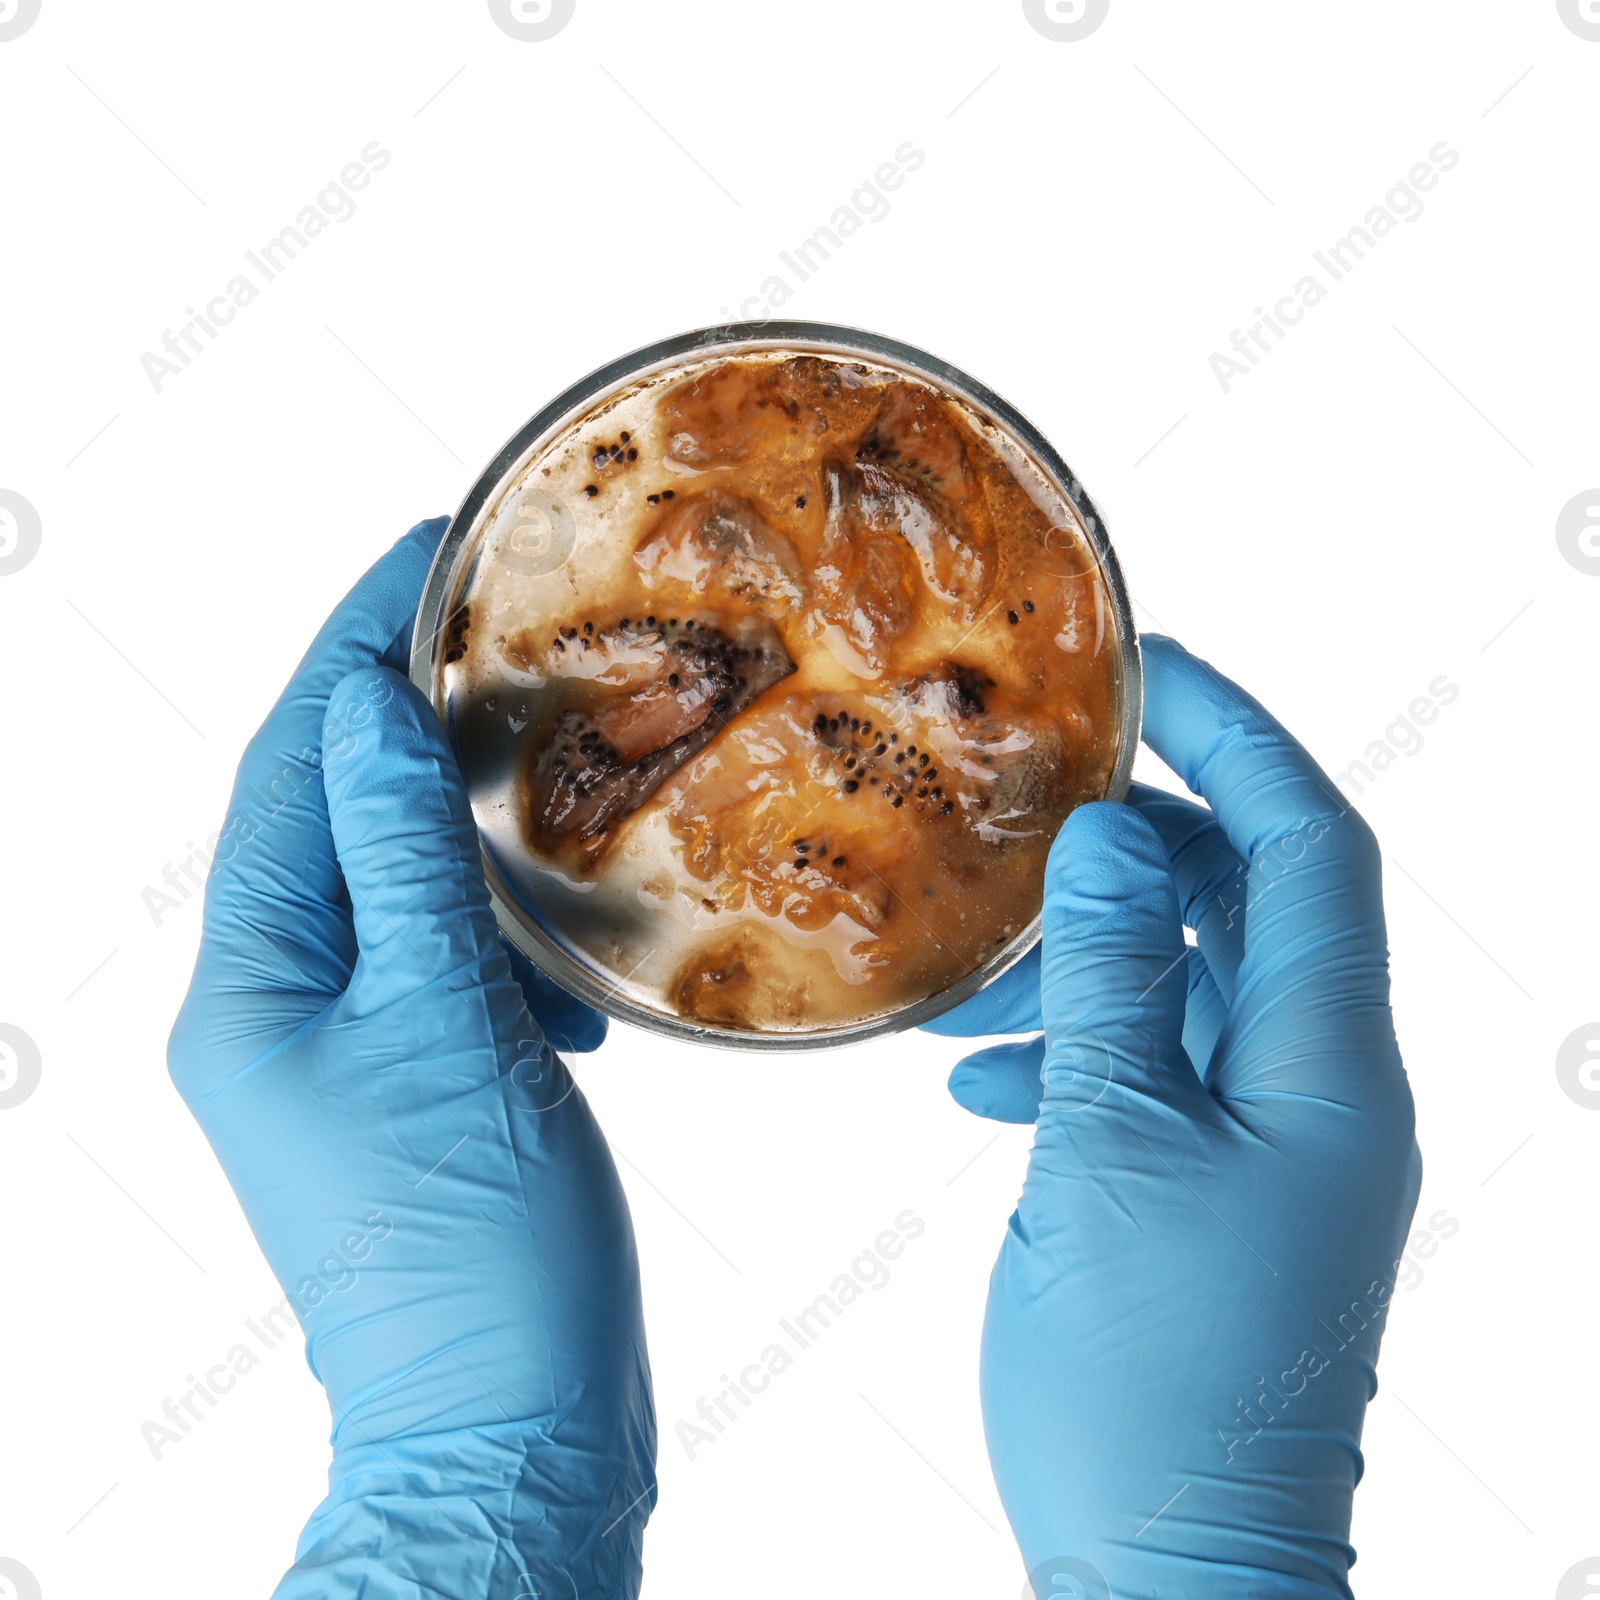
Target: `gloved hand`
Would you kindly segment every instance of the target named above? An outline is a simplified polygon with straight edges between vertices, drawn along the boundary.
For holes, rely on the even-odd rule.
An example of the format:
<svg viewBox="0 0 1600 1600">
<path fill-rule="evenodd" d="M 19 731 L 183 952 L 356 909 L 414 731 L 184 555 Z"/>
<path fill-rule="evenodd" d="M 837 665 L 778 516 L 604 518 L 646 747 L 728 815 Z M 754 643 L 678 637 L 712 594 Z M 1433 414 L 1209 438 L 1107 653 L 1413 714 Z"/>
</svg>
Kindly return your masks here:
<svg viewBox="0 0 1600 1600">
<path fill-rule="evenodd" d="M 1049 857 L 1039 954 L 932 1028 L 968 1036 L 1043 1028 L 1042 1038 L 983 1050 L 955 1067 L 951 1092 L 978 1115 L 1037 1122 L 1028 1175 L 991 1280 L 981 1355 L 982 1408 L 995 1480 L 1037 1593 L 1195 1600 L 1349 1596 L 1351 1498 L 1363 1466 L 1358 1441 L 1398 1262 L 1421 1182 L 1411 1097 L 1391 1023 L 1378 850 L 1369 831 L 1307 755 L 1255 701 L 1169 639 L 1146 638 L 1146 741 L 1213 809 L 1140 787 L 1127 805 L 1089 804 L 1070 815 Z M 1180 917 L 1198 937 L 1186 952 Z"/>
<path fill-rule="evenodd" d="M 330 1492 L 307 1526 L 279 1597 L 633 1597 L 640 1583 L 642 1530 L 655 1499 L 655 1426 L 631 1221 L 613 1163 L 592 1114 L 551 1045 L 592 1049 L 605 1034 L 601 1020 L 510 955 L 496 932 L 463 783 L 433 711 L 403 675 L 419 593 L 445 522 L 417 526 L 364 577 L 327 623 L 244 756 L 207 889 L 201 955 L 168 1052 L 173 1077 L 214 1149 L 305 1334 L 308 1363 L 327 1390 L 334 1420 Z"/>
</svg>

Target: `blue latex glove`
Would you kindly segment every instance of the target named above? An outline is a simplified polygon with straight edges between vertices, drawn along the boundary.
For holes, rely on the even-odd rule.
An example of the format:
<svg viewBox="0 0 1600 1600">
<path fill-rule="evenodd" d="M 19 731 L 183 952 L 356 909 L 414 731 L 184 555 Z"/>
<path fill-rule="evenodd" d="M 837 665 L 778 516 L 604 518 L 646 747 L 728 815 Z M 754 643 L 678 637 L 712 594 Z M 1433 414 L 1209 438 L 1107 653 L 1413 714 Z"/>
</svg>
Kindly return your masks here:
<svg viewBox="0 0 1600 1600">
<path fill-rule="evenodd" d="M 496 932 L 463 783 L 432 709 L 403 676 L 419 594 L 445 522 L 416 527 L 354 588 L 324 628 L 244 756 L 207 890 L 201 955 L 170 1045 L 171 1074 L 209 1139 L 305 1334 L 308 1363 L 327 1390 L 334 1420 L 330 1493 L 306 1527 L 280 1597 L 633 1597 L 640 1583 L 642 1531 L 655 1497 L 655 1430 L 632 1221 L 598 1125 L 548 1041 L 591 1049 L 605 1034 L 600 1019 L 511 957 Z"/>
<path fill-rule="evenodd" d="M 1146 639 L 1146 741 L 1213 809 L 1141 787 L 1128 805 L 1090 804 L 1071 814 L 1049 857 L 1040 952 L 933 1028 L 964 1035 L 1043 1029 L 1042 1038 L 979 1051 L 951 1074 L 955 1098 L 979 1115 L 1037 1123 L 1028 1176 L 991 1280 L 981 1357 L 982 1406 L 995 1480 L 1037 1593 L 1196 1600 L 1348 1596 L 1352 1495 L 1363 1468 L 1358 1441 L 1399 1256 L 1421 1183 L 1412 1102 L 1391 1023 L 1378 850 L 1369 831 L 1307 755 L 1256 702 L 1171 640 Z M 1198 937 L 1186 954 L 1182 922 Z"/>
</svg>

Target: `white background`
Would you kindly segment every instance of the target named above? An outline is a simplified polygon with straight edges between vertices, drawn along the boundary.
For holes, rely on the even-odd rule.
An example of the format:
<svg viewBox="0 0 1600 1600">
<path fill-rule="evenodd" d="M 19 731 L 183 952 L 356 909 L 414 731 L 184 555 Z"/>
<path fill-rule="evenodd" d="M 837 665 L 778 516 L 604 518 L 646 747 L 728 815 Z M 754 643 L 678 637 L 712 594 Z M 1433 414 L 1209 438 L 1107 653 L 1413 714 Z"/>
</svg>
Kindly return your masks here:
<svg viewBox="0 0 1600 1600">
<path fill-rule="evenodd" d="M 559 38 L 516 43 L 483 5 L 128 6 L 47 0 L 35 26 L 1 48 L 0 482 L 39 510 L 41 553 L 0 582 L 4 825 L 0 1017 L 38 1042 L 43 1082 L 0 1120 L 0 1553 L 29 1566 L 46 1596 L 267 1594 L 324 1484 L 327 1411 L 295 1347 L 287 1342 L 158 1463 L 139 1428 L 279 1296 L 205 1142 L 167 1081 L 163 1045 L 194 955 L 197 901 L 153 924 L 139 892 L 219 824 L 236 757 L 319 622 L 354 578 L 414 520 L 452 508 L 500 441 L 570 380 L 641 342 L 725 316 L 907 139 L 928 156 L 891 205 L 795 294 L 785 314 L 869 326 L 943 354 L 1010 398 L 1054 440 L 1106 511 L 1144 626 L 1163 625 L 1262 696 L 1333 771 L 1347 767 L 1442 673 L 1461 694 L 1361 798 L 1385 848 L 1398 1029 L 1417 1097 L 1426 1176 L 1418 1220 L 1443 1207 L 1459 1225 L 1391 1315 L 1355 1514 L 1360 1595 L 1554 1593 L 1564 1571 L 1600 1551 L 1594 1199 L 1600 1115 L 1561 1092 L 1553 1065 L 1561 1040 L 1596 1017 L 1594 643 L 1600 580 L 1560 556 L 1557 513 L 1599 480 L 1594 119 L 1600 56 L 1546 1 L 1333 6 L 1121 0 L 1090 39 L 1052 43 L 1015 4 L 584 0 Z M 924 1036 L 779 1063 L 668 1047 L 618 1027 L 579 1075 L 618 1151 L 640 1238 L 662 1440 L 660 1504 L 645 1543 L 650 1596 L 1017 1595 L 1024 1577 L 988 1473 L 975 1388 L 986 1278 L 1025 1165 L 1029 1132 L 974 1121 L 943 1090 L 958 1044 Z M 672 1429 L 908 1206 L 928 1223 L 883 1291 L 868 1295 L 693 1463 Z M 158 395 L 139 362 L 372 139 L 393 153 L 348 221 L 332 227 Z M 1259 367 L 1224 395 L 1207 361 L 1443 139 L 1461 162 Z"/>
</svg>

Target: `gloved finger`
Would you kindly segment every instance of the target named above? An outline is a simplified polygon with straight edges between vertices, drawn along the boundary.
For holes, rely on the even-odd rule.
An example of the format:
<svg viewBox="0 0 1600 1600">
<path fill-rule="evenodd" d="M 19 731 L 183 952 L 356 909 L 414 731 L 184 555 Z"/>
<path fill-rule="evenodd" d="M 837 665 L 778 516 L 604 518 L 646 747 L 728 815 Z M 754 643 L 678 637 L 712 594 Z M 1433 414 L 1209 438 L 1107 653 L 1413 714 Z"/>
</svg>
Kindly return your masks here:
<svg viewBox="0 0 1600 1600">
<path fill-rule="evenodd" d="M 348 902 L 329 831 L 322 770 L 323 720 L 332 688 L 351 670 L 381 661 L 404 670 L 422 584 L 449 519 L 438 517 L 414 527 L 364 575 L 328 619 L 242 757 L 207 886 L 201 945 L 188 998 L 174 1028 L 170 1056 L 181 1088 L 203 1091 L 210 1079 L 226 1076 L 299 1027 L 344 988 L 357 955 Z"/>
<path fill-rule="evenodd" d="M 1183 1052 L 1182 1040 L 1188 984 L 1176 889 L 1164 845 L 1150 823 L 1127 806 L 1102 802 L 1081 806 L 1069 816 L 1050 851 L 1044 900 L 1041 992 L 1046 1034 L 1040 1131 L 1110 1096 L 1109 1107 L 1125 1104 L 1129 1096 L 1169 1100 L 1202 1092 Z"/>
<path fill-rule="evenodd" d="M 1247 870 L 1210 809 L 1140 782 L 1131 786 L 1127 802 L 1150 822 L 1164 843 L 1173 868 L 1184 925 L 1194 930 L 1212 980 L 1225 1001 L 1231 1002 L 1244 947 Z"/>
<path fill-rule="evenodd" d="M 559 1051 L 582 1053 L 597 1051 L 607 1036 L 609 1023 L 607 1017 L 576 998 L 540 970 L 502 935 L 501 939 L 514 977 L 520 985 L 530 1013 L 552 1045 Z"/>
<path fill-rule="evenodd" d="M 440 985 L 468 997 L 485 983 L 513 984 L 510 965 L 495 922 L 482 869 L 479 838 L 461 775 L 434 711 L 409 680 L 389 668 L 373 667 L 347 676 L 332 690 L 325 720 L 325 777 L 332 838 L 349 893 L 359 953 L 347 996 L 359 1015 Z"/>
<path fill-rule="evenodd" d="M 1044 1037 L 997 1044 L 965 1057 L 951 1072 L 948 1082 L 950 1094 L 963 1108 L 978 1116 L 1007 1123 L 1026 1124 L 1036 1120 L 1043 1091 L 1041 1068 L 1044 1052 Z"/>
<path fill-rule="evenodd" d="M 1387 1004 L 1387 974 L 1378 849 L 1370 831 L 1302 747 L 1253 698 L 1172 640 L 1151 634 L 1143 638 L 1145 665 L 1144 739 L 1209 804 L 1236 851 L 1248 864 L 1244 952 L 1238 981 L 1257 1007 L 1276 1005 L 1285 987 L 1302 983 L 1306 961 L 1326 970 L 1331 958 L 1364 1003 Z"/>
<path fill-rule="evenodd" d="M 1243 945 L 1244 867 L 1209 809 L 1142 783 L 1134 783 L 1126 802 L 1151 820 L 1167 848 L 1177 882 L 1185 925 L 1195 929 L 1220 987 L 1225 983 L 1229 999 Z M 969 1037 L 1027 1032 L 1042 1026 L 1039 998 L 1040 946 L 1036 946 L 977 995 L 943 1015 L 921 1025 L 924 1031 L 945 1036 Z"/>
<path fill-rule="evenodd" d="M 1036 1120 L 1043 1093 L 1042 1065 L 1044 1053 L 1043 1035 L 1032 1039 L 1012 1041 L 990 1047 L 963 1058 L 952 1071 L 947 1085 L 956 1102 L 975 1115 L 1010 1123 L 1031 1123 Z M 1204 1081 L 1228 1011 L 1200 949 L 1187 948 L 1188 994 L 1182 1038 L 1184 1050 L 1198 1078 Z"/>
<path fill-rule="evenodd" d="M 1188 992 L 1183 1033 L 1184 1050 L 1201 1082 L 1209 1082 L 1213 1057 L 1228 1016 L 1228 1007 L 1200 949 L 1191 946 L 1187 953 Z"/>
<path fill-rule="evenodd" d="M 976 995 L 949 1011 L 921 1025 L 924 1031 L 943 1036 L 966 1037 L 1022 1033 L 1042 1028 L 1039 992 L 1040 948 L 1037 944 L 1020 959 Z"/>
</svg>

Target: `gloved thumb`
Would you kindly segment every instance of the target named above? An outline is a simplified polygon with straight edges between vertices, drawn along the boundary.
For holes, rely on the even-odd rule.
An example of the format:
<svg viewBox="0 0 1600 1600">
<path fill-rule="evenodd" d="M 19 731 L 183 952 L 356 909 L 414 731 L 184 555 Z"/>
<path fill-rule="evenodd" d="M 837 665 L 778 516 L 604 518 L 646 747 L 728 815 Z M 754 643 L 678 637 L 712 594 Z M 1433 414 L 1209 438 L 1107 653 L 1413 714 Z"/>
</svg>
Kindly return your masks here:
<svg viewBox="0 0 1600 1600">
<path fill-rule="evenodd" d="M 438 984 L 465 992 L 485 980 L 512 981 L 484 882 L 478 836 L 460 773 L 432 707 L 408 680 L 392 670 L 374 666 L 348 675 L 333 690 L 324 720 L 324 782 L 335 850 L 348 888 L 360 956 L 350 991 L 364 1009 Z"/>
<path fill-rule="evenodd" d="M 1041 1069 L 1045 1046 L 1043 1036 L 1037 1037 L 990 1046 L 962 1059 L 951 1072 L 947 1084 L 952 1097 L 967 1111 L 988 1119 L 1025 1125 L 1037 1120 L 1042 1093 Z"/>
<path fill-rule="evenodd" d="M 1041 1124 L 1106 1100 L 1109 1105 L 1126 1101 L 1128 1093 L 1165 1099 L 1201 1088 L 1181 1045 L 1188 983 L 1177 891 L 1165 847 L 1149 822 L 1132 808 L 1112 802 L 1082 805 L 1068 817 L 1053 846 L 1047 868 L 1042 924 L 1041 1006 L 1045 1029 Z"/>
</svg>

